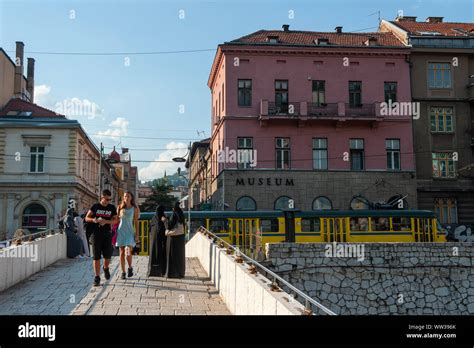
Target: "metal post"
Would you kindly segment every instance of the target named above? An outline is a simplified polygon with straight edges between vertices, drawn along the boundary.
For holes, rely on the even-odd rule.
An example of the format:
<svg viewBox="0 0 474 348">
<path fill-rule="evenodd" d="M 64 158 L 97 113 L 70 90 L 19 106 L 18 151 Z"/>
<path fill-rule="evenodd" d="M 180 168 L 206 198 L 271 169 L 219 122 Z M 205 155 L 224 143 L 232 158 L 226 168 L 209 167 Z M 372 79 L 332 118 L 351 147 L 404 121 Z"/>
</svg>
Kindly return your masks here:
<svg viewBox="0 0 474 348">
<path fill-rule="evenodd" d="M 190 238 L 191 226 L 191 196 L 192 192 L 191 187 L 191 141 L 188 148 L 189 154 L 189 160 L 188 179 L 188 227 L 187 240 L 188 242 Z"/>
<path fill-rule="evenodd" d="M 102 154 L 104 149 L 103 144 L 101 141 L 100 146 L 100 152 L 99 169 L 99 182 L 98 187 L 99 185 L 98 196 L 100 202 L 101 193 L 102 189 Z"/>
</svg>

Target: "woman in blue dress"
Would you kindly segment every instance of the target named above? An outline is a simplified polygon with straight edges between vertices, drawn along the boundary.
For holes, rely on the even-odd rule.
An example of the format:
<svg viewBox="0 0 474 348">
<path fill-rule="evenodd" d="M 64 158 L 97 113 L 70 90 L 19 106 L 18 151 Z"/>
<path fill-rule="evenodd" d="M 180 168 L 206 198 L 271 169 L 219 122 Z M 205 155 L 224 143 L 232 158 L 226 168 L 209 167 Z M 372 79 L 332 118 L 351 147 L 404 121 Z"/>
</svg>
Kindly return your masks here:
<svg viewBox="0 0 474 348">
<path fill-rule="evenodd" d="M 127 274 L 129 278 L 133 276 L 132 256 L 134 247 L 138 238 L 138 227 L 139 209 L 136 205 L 134 195 L 129 191 L 124 194 L 122 202 L 119 206 L 118 213 L 120 220 L 119 226 L 117 230 L 117 240 L 116 244 L 120 249 L 120 263 L 122 271 L 121 279 L 126 279 Z M 128 268 L 128 275 L 125 271 L 125 258 L 127 258 Z"/>
</svg>

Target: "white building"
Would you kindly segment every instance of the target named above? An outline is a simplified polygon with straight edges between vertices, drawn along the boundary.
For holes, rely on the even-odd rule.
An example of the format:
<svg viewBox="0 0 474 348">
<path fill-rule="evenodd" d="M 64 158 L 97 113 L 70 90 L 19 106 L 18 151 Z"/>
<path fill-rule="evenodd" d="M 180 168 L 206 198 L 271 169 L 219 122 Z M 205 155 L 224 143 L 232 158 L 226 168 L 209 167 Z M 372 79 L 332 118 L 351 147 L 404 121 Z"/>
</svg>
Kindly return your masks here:
<svg viewBox="0 0 474 348">
<path fill-rule="evenodd" d="M 32 232 L 42 229 L 56 228 L 58 219 L 65 213 L 69 199 L 74 199 L 77 203 L 77 211 L 81 212 L 90 207 L 98 199 L 98 173 L 100 152 L 77 121 L 68 119 L 64 116 L 21 99 L 11 99 L 0 112 L 0 240 L 9 237 L 19 228 L 27 228 Z"/>
</svg>

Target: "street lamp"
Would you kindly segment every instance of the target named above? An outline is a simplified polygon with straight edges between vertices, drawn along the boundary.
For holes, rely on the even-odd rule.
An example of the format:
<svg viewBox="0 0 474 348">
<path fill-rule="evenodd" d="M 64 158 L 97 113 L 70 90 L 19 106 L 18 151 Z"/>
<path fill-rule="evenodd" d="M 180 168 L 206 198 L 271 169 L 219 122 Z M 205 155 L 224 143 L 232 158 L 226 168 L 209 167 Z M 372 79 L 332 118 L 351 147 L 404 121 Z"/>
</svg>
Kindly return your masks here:
<svg viewBox="0 0 474 348">
<path fill-rule="evenodd" d="M 190 205 L 191 191 L 190 169 L 189 167 L 188 174 L 188 178 L 180 174 L 180 168 L 178 168 L 178 176 L 180 176 L 187 180 L 188 194 L 188 209 L 187 234 L 187 238 L 185 239 L 189 240 L 191 228 L 191 209 Z M 188 152 L 182 157 L 178 157 L 172 158 L 172 162 L 182 163 L 187 161 L 185 157 L 188 156 L 190 161 L 191 143 L 190 141 L 188 148 Z"/>
</svg>

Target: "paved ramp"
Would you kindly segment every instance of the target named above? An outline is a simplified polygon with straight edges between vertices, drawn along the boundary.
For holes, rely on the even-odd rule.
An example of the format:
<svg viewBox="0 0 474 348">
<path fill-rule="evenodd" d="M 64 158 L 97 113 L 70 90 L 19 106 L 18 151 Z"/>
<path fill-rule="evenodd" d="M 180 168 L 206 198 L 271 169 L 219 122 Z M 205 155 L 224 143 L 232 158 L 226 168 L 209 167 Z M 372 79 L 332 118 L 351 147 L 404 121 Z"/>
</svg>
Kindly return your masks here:
<svg viewBox="0 0 474 348">
<path fill-rule="evenodd" d="M 184 279 L 168 279 L 156 277 L 146 278 L 148 257 L 134 256 L 134 276 L 125 280 L 120 279 L 121 272 L 118 261 L 118 257 L 113 257 L 110 267 L 111 273 L 111 279 L 106 281 L 101 273 L 102 286 L 92 287 L 93 278 L 92 259 L 63 259 L 16 285 L 0 293 L 0 315 L 140 315 L 230 315 L 229 311 L 203 269 L 196 258 L 186 258 L 186 274 Z"/>
</svg>

